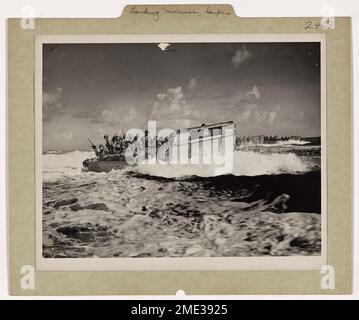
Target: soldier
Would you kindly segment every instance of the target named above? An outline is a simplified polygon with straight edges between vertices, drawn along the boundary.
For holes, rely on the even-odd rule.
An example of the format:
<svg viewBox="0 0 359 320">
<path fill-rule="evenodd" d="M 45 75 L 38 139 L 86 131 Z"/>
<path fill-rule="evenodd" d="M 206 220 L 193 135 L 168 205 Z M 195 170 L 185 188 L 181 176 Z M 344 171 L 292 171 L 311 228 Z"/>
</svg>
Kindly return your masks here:
<svg viewBox="0 0 359 320">
<path fill-rule="evenodd" d="M 99 152 L 96 146 L 97 145 L 92 145 L 92 149 L 93 149 L 97 158 L 99 157 Z"/>
<path fill-rule="evenodd" d="M 118 137 L 118 135 L 116 134 L 114 135 L 113 136 L 111 140 L 113 146 L 114 144 L 115 146 L 116 141 Z"/>
<path fill-rule="evenodd" d="M 114 145 L 113 143 L 115 153 L 122 153 L 124 149 L 124 143 L 122 138 L 121 137 L 117 137 L 114 142 Z"/>
<path fill-rule="evenodd" d="M 105 153 L 105 149 L 104 145 L 100 144 L 98 148 L 94 145 L 92 147 L 95 152 L 97 158 L 100 159 L 104 157 Z"/>
<path fill-rule="evenodd" d="M 104 138 L 106 142 L 106 144 L 105 144 L 107 149 L 109 153 L 114 153 L 113 145 L 112 144 L 110 140 L 109 139 L 109 138 L 107 134 L 103 136 L 105 137 Z"/>
</svg>

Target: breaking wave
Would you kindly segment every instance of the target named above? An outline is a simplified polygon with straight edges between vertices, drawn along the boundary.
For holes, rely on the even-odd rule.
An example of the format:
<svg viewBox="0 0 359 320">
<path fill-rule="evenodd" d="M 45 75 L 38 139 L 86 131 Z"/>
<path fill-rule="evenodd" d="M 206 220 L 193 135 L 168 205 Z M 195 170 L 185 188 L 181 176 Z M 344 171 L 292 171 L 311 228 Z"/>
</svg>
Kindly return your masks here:
<svg viewBox="0 0 359 320">
<path fill-rule="evenodd" d="M 251 176 L 269 174 L 295 173 L 299 173 L 309 171 L 309 166 L 298 156 L 293 153 L 280 154 L 280 153 L 265 154 L 254 152 L 243 152 L 239 151 L 235 152 L 234 161 L 234 175 L 244 175 Z"/>
<path fill-rule="evenodd" d="M 272 174 L 277 174 L 290 173 L 295 174 L 310 171 L 310 166 L 306 163 L 298 156 L 292 153 L 282 154 L 276 153 L 266 154 L 250 151 L 235 151 L 233 159 L 233 170 L 226 170 L 224 166 L 208 165 L 197 165 L 193 164 L 183 165 L 179 164 L 157 165 L 139 165 L 136 170 L 140 173 L 156 176 L 160 176 L 168 178 L 177 178 L 197 175 L 195 176 L 207 177 L 225 174 L 232 174 L 236 176 L 254 176 Z"/>
<path fill-rule="evenodd" d="M 261 144 L 261 146 L 282 146 L 291 145 L 293 146 L 298 145 L 298 146 L 310 144 L 310 141 L 301 140 L 297 140 L 291 139 L 290 140 L 280 141 L 276 141 L 276 143 L 272 144 Z"/>
<path fill-rule="evenodd" d="M 233 170 L 224 170 L 224 167 L 219 165 L 200 165 L 190 164 L 186 165 L 180 164 L 141 164 L 134 168 L 132 167 L 124 171 L 135 170 L 137 173 L 168 178 L 176 178 L 192 176 L 210 177 L 225 174 L 232 174 L 238 176 L 254 176 L 270 174 L 277 174 L 290 173 L 294 174 L 306 172 L 311 170 L 311 166 L 300 157 L 293 153 L 267 153 L 267 154 L 250 151 L 235 151 L 233 161 Z M 74 176 L 82 174 L 82 162 L 88 158 L 94 157 L 94 153 L 87 151 L 74 151 L 69 153 L 57 154 L 43 154 L 43 180 L 47 182 L 52 182 L 64 177 Z"/>
<path fill-rule="evenodd" d="M 52 152 L 50 153 L 43 154 L 42 157 L 43 181 L 49 182 L 56 181 L 62 177 L 73 176 L 81 174 L 82 163 L 85 159 L 90 158 L 95 156 L 94 152 L 86 151 L 80 151 L 76 150 L 71 152 L 58 154 Z"/>
</svg>

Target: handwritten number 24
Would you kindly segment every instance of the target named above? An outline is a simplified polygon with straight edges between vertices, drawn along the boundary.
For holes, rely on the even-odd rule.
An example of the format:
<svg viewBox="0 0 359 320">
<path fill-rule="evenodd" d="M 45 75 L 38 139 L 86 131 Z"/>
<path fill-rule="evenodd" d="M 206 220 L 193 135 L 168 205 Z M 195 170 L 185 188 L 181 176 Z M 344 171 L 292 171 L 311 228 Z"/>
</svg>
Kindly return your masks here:
<svg viewBox="0 0 359 320">
<path fill-rule="evenodd" d="M 305 29 L 307 30 L 309 29 L 313 29 L 317 30 L 317 29 L 321 28 L 321 22 L 317 22 L 313 23 L 312 21 L 307 21 L 305 25 Z"/>
</svg>

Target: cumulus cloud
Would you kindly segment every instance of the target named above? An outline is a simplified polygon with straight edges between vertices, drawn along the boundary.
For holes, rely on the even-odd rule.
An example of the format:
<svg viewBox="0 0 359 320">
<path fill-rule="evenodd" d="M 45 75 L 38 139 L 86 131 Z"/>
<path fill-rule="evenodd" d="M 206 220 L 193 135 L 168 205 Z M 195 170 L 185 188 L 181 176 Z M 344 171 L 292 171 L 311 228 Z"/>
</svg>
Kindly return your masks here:
<svg viewBox="0 0 359 320">
<path fill-rule="evenodd" d="M 133 124 L 134 121 L 137 125 L 139 121 L 143 121 L 143 115 L 138 112 L 133 106 L 125 107 L 122 106 L 121 108 L 117 107 L 94 108 L 76 113 L 72 116 L 75 118 L 80 118 L 89 119 L 91 123 L 104 125 L 102 126 L 106 127 L 112 127 L 127 128 Z"/>
<path fill-rule="evenodd" d="M 239 91 L 235 93 L 228 99 L 227 103 L 229 107 L 234 107 L 236 108 L 245 106 L 249 104 L 256 104 L 261 98 L 261 94 L 258 87 L 256 85 L 249 91 L 244 93 Z"/>
<path fill-rule="evenodd" d="M 52 92 L 43 92 L 42 98 L 43 116 L 43 120 L 45 121 L 49 121 L 65 113 L 64 107 L 62 101 L 62 95 L 63 91 L 62 88 L 58 87 L 57 89 Z"/>
<path fill-rule="evenodd" d="M 142 115 L 133 107 L 132 106 L 125 108 L 103 109 L 101 113 L 98 117 L 93 119 L 92 122 L 105 124 L 106 126 L 113 127 L 120 127 L 127 128 L 142 119 Z"/>
<path fill-rule="evenodd" d="M 260 100 L 261 96 L 260 92 L 257 86 L 255 85 L 252 90 L 247 93 L 247 97 L 248 96 L 250 97 L 251 95 L 254 99 L 259 100 Z"/>
<path fill-rule="evenodd" d="M 195 78 L 191 78 L 189 82 L 187 87 L 188 87 L 189 90 L 193 90 L 196 86 L 197 88 L 198 82 L 199 81 Z"/>
<path fill-rule="evenodd" d="M 287 115 L 282 112 L 280 106 L 269 106 L 258 104 L 249 104 L 239 109 L 232 109 L 233 114 L 232 117 L 236 122 L 238 126 L 239 132 L 245 132 L 248 134 L 261 134 L 259 133 L 269 134 L 267 133 L 275 134 L 277 130 L 283 129 L 283 126 L 289 123 L 295 124 L 296 119 L 289 119 Z"/>
<path fill-rule="evenodd" d="M 269 125 L 273 126 L 275 123 L 278 117 L 279 111 L 280 113 L 280 108 L 279 106 L 275 106 L 274 109 L 269 111 L 266 115 L 266 120 L 267 120 Z"/>
<path fill-rule="evenodd" d="M 189 111 L 186 106 L 186 102 L 183 98 L 183 92 L 181 87 L 172 88 L 168 89 L 166 93 L 162 93 L 158 94 L 156 99 L 149 109 L 149 117 L 155 119 L 159 119 L 164 117 L 167 118 L 174 118 L 180 115 L 189 115 Z"/>
<path fill-rule="evenodd" d="M 276 130 L 282 126 L 282 124 L 288 121 L 286 114 L 282 112 L 281 108 L 277 105 L 271 106 L 262 101 L 262 97 L 261 92 L 258 86 L 254 85 L 250 90 L 236 92 L 228 97 L 224 102 L 224 104 L 227 108 L 223 116 L 234 120 L 238 126 L 238 132 L 244 132 L 255 135 L 255 134 L 272 132 L 276 127 Z M 218 117 L 222 119 L 220 114 Z"/>
<path fill-rule="evenodd" d="M 157 95 L 156 100 L 148 108 L 147 116 L 149 120 L 155 120 L 160 121 L 160 126 L 165 126 L 171 128 L 178 128 L 187 127 L 198 124 L 198 120 L 201 119 L 201 112 L 198 110 L 196 110 L 190 105 L 185 100 L 182 88 L 180 86 L 175 88 L 169 88 L 165 93 L 161 93 Z"/>
<path fill-rule="evenodd" d="M 252 56 L 244 44 L 240 49 L 237 49 L 232 57 L 232 64 L 233 64 L 235 68 L 237 68 L 244 63 L 248 62 L 248 61 L 251 57 Z"/>
</svg>

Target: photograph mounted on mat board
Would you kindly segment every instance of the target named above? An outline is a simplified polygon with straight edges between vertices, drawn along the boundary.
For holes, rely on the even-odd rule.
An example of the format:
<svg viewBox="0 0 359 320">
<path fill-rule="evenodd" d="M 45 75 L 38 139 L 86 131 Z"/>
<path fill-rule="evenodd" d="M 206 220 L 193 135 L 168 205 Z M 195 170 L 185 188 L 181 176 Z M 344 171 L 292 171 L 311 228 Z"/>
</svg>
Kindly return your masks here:
<svg viewBox="0 0 359 320">
<path fill-rule="evenodd" d="M 351 56 L 350 17 L 335 18 L 335 28 L 323 28 L 320 17 L 292 18 L 238 18 L 230 6 L 211 6 L 213 12 L 218 9 L 231 15 L 207 14 L 208 5 L 181 6 L 136 6 L 137 11 L 161 10 L 160 20 L 156 21 L 149 14 L 131 13 L 132 6 L 126 7 L 119 19 L 36 19 L 33 29 L 22 29 L 21 19 L 8 19 L 9 206 L 9 256 L 10 293 L 18 295 L 94 295 L 173 294 L 180 288 L 188 294 L 340 294 L 352 292 L 351 264 Z M 34 275 L 31 288 L 21 286 L 27 271 Z M 185 14 L 186 10 L 199 11 L 199 15 Z M 318 29 L 308 29 L 309 22 Z"/>
<path fill-rule="evenodd" d="M 87 36 L 36 36 L 36 98 L 37 266 L 39 270 L 258 270 L 317 270 L 326 263 L 326 177 L 325 36 L 318 34 L 206 35 Z"/>
</svg>

